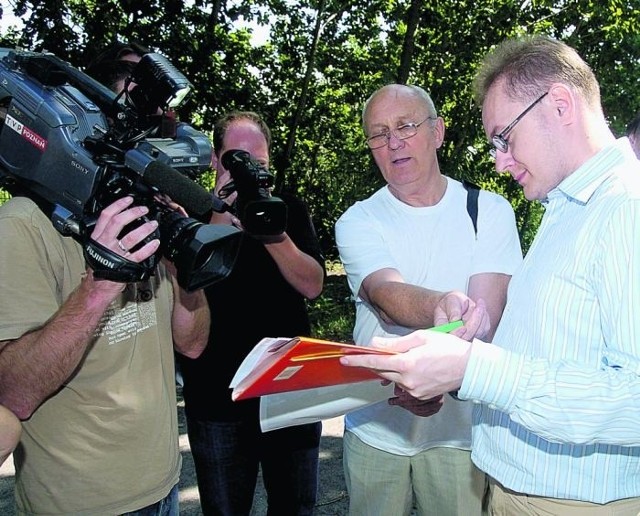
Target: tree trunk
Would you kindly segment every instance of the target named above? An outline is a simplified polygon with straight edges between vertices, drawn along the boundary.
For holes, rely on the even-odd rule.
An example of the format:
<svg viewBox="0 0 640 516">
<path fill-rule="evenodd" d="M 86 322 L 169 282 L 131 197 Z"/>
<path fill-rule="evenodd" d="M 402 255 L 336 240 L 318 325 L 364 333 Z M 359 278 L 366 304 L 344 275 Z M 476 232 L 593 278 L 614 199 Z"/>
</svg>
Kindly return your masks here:
<svg viewBox="0 0 640 516">
<path fill-rule="evenodd" d="M 403 43 L 397 78 L 397 82 L 401 84 L 406 84 L 412 67 L 413 58 L 413 54 L 415 46 L 415 36 L 419 23 L 420 10 L 422 3 L 420 0 L 412 0 L 411 5 L 407 11 L 405 21 L 407 29 Z"/>
<path fill-rule="evenodd" d="M 282 160 L 276 179 L 275 190 L 280 191 L 285 183 L 286 176 L 289 172 L 292 157 L 295 144 L 296 132 L 301 121 L 307 100 L 308 91 L 313 71 L 315 67 L 315 57 L 322 25 L 322 18 L 327 0 L 321 0 L 318 8 L 312 41 L 308 53 L 307 66 L 301 92 L 290 128 L 285 147 L 285 151 Z"/>
</svg>

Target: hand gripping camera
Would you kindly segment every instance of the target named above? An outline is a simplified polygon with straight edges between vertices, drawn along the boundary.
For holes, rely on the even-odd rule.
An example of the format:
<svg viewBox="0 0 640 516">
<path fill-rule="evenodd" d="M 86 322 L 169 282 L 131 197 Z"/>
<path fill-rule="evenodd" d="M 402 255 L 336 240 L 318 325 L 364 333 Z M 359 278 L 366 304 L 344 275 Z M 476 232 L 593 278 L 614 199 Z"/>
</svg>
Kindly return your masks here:
<svg viewBox="0 0 640 516">
<path fill-rule="evenodd" d="M 74 238 L 83 245 L 85 258 L 97 277 L 121 282 L 142 281 L 153 274 L 158 260 L 162 255 L 175 264 L 179 284 L 188 291 L 206 286 L 227 276 L 233 270 L 242 232 L 230 226 L 205 224 L 211 214 L 212 200 L 209 193 L 192 180 L 210 167 L 211 145 L 207 136 L 184 123 L 177 124 L 171 137 L 157 136 L 166 110 L 178 105 L 191 87 L 187 79 L 162 55 L 151 53 L 144 55 L 132 72 L 133 91 L 119 95 L 52 54 L 0 49 L 0 111 L 6 112 L 0 132 L 0 185 L 13 194 L 31 197 L 50 218 L 59 233 Z M 100 213 L 110 202 L 127 195 L 134 197 L 134 202 L 149 207 L 148 217 L 159 221 L 156 237 L 162 242 L 158 253 L 141 263 L 127 260 L 92 240 L 90 235 Z M 165 195 L 184 207 L 189 216 L 185 217 L 160 201 Z"/>
<path fill-rule="evenodd" d="M 241 221 L 243 227 L 248 233 L 258 236 L 273 236 L 282 234 L 286 230 L 287 218 L 287 206 L 281 198 L 270 195 L 274 177 L 265 167 L 251 158 L 249 152 L 234 149 L 225 152 L 221 158 L 222 164 L 230 173 L 232 180 L 221 189 L 220 195 L 223 199 L 236 190 L 237 197 L 234 205 L 231 209 Z"/>
</svg>

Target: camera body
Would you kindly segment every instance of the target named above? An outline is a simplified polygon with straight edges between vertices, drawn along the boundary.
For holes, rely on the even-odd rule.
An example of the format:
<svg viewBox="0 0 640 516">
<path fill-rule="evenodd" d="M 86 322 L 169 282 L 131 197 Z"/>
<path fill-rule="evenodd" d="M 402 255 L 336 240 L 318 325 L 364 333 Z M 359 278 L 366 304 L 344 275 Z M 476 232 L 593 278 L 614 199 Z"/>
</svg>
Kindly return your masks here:
<svg viewBox="0 0 640 516">
<path fill-rule="evenodd" d="M 141 281 L 153 274 L 158 259 L 162 254 L 175 264 L 180 285 L 189 291 L 225 277 L 231 271 L 239 245 L 240 232 L 233 228 L 205 225 L 202 221 L 209 220 L 212 205 L 208 192 L 192 180 L 210 167 L 211 145 L 207 136 L 184 123 L 177 124 L 172 137 L 155 136 L 162 118 L 156 114 L 168 108 L 172 96 L 157 98 L 145 94 L 145 107 L 138 108 L 127 94 L 119 95 L 52 54 L 0 48 L 0 106 L 6 113 L 0 136 L 0 185 L 11 193 L 30 197 L 48 214 L 57 230 L 64 235 L 73 237 L 84 246 L 86 260 L 93 265 L 97 276 L 116 281 Z M 161 251 L 144 262 L 134 263 L 110 253 L 89 238 L 101 211 L 114 200 L 127 195 L 134 197 L 135 202 L 149 207 L 149 217 L 158 220 Z M 183 88 L 188 82 L 164 57 L 157 54 L 146 54 L 135 68 L 138 87 L 154 92 L 162 74 L 167 73 L 176 78 L 168 84 Z M 190 217 L 185 217 L 170 209 L 159 200 L 160 194 L 165 194 L 184 207 Z M 146 75 L 151 77 L 150 84 L 144 84 Z"/>
<path fill-rule="evenodd" d="M 221 158 L 223 166 L 229 171 L 232 179 L 221 191 L 221 195 L 228 196 L 231 192 L 236 191 L 237 195 L 234 208 L 236 215 L 240 220 L 244 229 L 250 234 L 264 236 L 273 236 L 282 234 L 286 230 L 287 218 L 287 206 L 281 198 L 270 195 L 274 180 L 274 175 L 258 162 L 252 159 L 249 152 L 233 149 L 224 153 Z"/>
</svg>

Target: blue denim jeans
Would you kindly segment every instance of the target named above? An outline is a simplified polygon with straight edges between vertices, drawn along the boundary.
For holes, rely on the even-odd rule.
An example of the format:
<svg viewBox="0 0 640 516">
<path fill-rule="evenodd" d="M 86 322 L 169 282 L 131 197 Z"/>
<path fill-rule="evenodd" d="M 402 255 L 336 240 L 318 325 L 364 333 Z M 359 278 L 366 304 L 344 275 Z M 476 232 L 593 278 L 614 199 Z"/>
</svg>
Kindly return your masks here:
<svg viewBox="0 0 640 516">
<path fill-rule="evenodd" d="M 136 511 L 125 513 L 120 516 L 179 516 L 179 490 L 178 485 L 175 485 L 166 497 L 155 503 Z"/>
<path fill-rule="evenodd" d="M 260 466 L 268 501 L 268 516 L 299 516 L 312 515 L 316 500 L 318 480 L 318 460 L 321 431 L 321 423 L 303 425 L 262 433 L 257 422 L 218 422 L 197 420 L 188 418 L 187 423 L 189 440 L 196 472 L 201 505 L 204 515 L 242 516 L 250 514 Z"/>
</svg>

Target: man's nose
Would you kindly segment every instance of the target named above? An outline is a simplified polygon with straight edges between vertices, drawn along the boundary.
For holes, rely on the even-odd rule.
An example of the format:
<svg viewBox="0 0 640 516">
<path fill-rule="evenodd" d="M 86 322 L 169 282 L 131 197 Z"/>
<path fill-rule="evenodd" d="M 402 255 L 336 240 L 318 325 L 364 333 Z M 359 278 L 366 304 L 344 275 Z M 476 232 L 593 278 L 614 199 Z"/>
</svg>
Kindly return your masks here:
<svg viewBox="0 0 640 516">
<path fill-rule="evenodd" d="M 508 172 L 514 163 L 514 161 L 509 148 L 506 152 L 497 151 L 495 158 L 495 168 L 498 173 Z"/>
<path fill-rule="evenodd" d="M 401 139 L 397 137 L 393 131 L 391 131 L 387 137 L 387 143 L 388 147 L 392 150 L 396 150 L 404 145 L 404 140 Z"/>
</svg>

